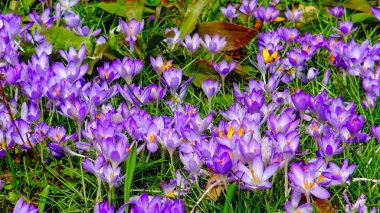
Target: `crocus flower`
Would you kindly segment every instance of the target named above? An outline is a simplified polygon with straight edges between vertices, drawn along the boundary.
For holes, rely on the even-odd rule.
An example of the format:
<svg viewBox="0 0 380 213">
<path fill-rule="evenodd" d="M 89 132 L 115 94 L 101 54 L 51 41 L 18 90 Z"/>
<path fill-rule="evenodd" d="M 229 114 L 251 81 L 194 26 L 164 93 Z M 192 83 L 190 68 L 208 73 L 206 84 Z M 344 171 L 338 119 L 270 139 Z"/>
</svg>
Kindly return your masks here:
<svg viewBox="0 0 380 213">
<path fill-rule="evenodd" d="M 351 117 L 346 120 L 346 125 L 345 125 L 347 128 L 351 133 L 351 134 L 355 134 L 359 132 L 363 127 L 365 122 L 364 116 L 362 115 L 358 116 L 355 112 Z"/>
<path fill-rule="evenodd" d="M 76 65 L 79 66 L 81 65 L 86 57 L 87 51 L 85 45 L 81 45 L 80 50 L 79 48 L 78 53 L 73 46 L 69 47 L 68 51 L 62 50 L 58 50 L 62 58 L 66 60 L 67 63 L 71 62 L 75 62 Z"/>
<path fill-rule="evenodd" d="M 216 79 L 215 83 L 211 78 L 206 79 L 208 80 L 202 81 L 202 89 L 205 94 L 208 98 L 209 100 L 212 99 L 219 90 L 220 88 L 219 82 Z"/>
<path fill-rule="evenodd" d="M 216 34 L 211 38 L 207 33 L 204 38 L 204 40 L 201 40 L 201 44 L 212 54 L 212 58 L 218 52 L 219 52 L 224 49 L 227 44 L 225 38 L 226 37 L 219 38 L 221 37 L 217 34 Z"/>
<path fill-rule="evenodd" d="M 209 169 L 213 171 L 215 173 L 226 176 L 231 170 L 233 165 L 232 162 L 232 161 L 228 152 L 223 152 L 220 156 L 216 155 L 212 156 L 211 160 L 206 163 Z"/>
<path fill-rule="evenodd" d="M 257 155 L 250 163 L 250 168 L 248 168 L 244 165 L 241 163 L 238 164 L 238 170 L 236 171 L 236 175 L 244 184 L 243 188 L 247 188 L 249 190 L 255 190 L 258 188 L 262 189 L 266 189 L 271 188 L 272 184 L 268 179 L 272 176 L 274 175 L 278 168 L 279 163 L 274 163 L 270 165 L 265 168 L 264 165 L 261 155 Z"/>
<path fill-rule="evenodd" d="M 236 8 L 230 4 L 229 3 L 227 7 L 221 7 L 221 10 L 224 15 L 231 21 L 232 18 L 235 18 L 239 16 L 238 12 L 237 14 L 236 12 Z"/>
<path fill-rule="evenodd" d="M 356 167 L 355 163 L 349 166 L 348 163 L 348 159 L 345 158 L 340 168 L 336 163 L 332 162 L 329 163 L 329 168 L 324 172 L 322 172 L 322 175 L 325 177 L 329 178 L 331 181 L 331 185 L 344 185 L 350 178 Z"/>
<path fill-rule="evenodd" d="M 128 142 L 126 138 L 118 138 L 116 143 L 113 139 L 109 138 L 101 141 L 101 148 L 103 152 L 103 153 L 111 163 L 112 166 L 115 170 L 119 165 L 120 163 L 126 160 L 129 155 L 130 148 Z"/>
<path fill-rule="evenodd" d="M 342 6 L 336 6 L 338 5 L 334 6 L 335 7 L 331 8 L 328 9 L 330 14 L 334 17 L 336 18 L 340 18 L 344 13 L 344 7 Z"/>
<path fill-rule="evenodd" d="M 106 201 L 102 202 L 98 202 L 94 207 L 94 213 L 114 213 L 114 205 L 110 205 L 107 199 Z M 125 210 L 127 206 L 127 204 L 123 204 L 116 212 L 117 213 L 124 213 Z"/>
<path fill-rule="evenodd" d="M 176 94 L 176 92 L 181 84 L 182 78 L 183 72 L 182 74 L 182 69 L 179 68 L 179 69 L 172 68 L 167 71 L 163 73 L 163 78 L 164 76 L 163 82 L 169 87 L 170 91 L 172 94 Z"/>
<path fill-rule="evenodd" d="M 28 105 L 25 101 L 22 105 L 21 110 L 21 118 L 26 121 L 30 123 L 37 123 L 40 119 L 40 111 L 39 107 L 34 104 L 35 103 L 30 103 L 29 108 Z"/>
<path fill-rule="evenodd" d="M 13 129 L 13 131 L 11 134 L 12 140 L 13 142 L 22 146 L 24 150 L 28 150 L 35 146 L 36 142 L 36 141 L 31 140 L 30 135 L 31 130 L 30 126 L 27 122 L 22 119 L 17 119 L 15 122 L 16 125 L 18 129 L 17 131 L 15 126 Z"/>
<path fill-rule="evenodd" d="M 167 35 L 166 39 L 163 40 L 168 44 L 170 50 L 174 50 L 175 45 L 181 41 L 180 36 L 180 32 L 178 28 L 176 27 L 172 27 L 174 28 L 168 28 L 165 30 L 165 34 Z M 174 35 L 169 35 L 172 33 L 174 33 Z"/>
<path fill-rule="evenodd" d="M 257 5 L 257 0 L 242 0 L 242 3 L 239 9 L 240 12 L 246 14 L 248 16 L 252 15 L 257 8 L 256 9 Z"/>
<path fill-rule="evenodd" d="M 175 180 L 170 180 L 169 184 L 168 184 L 164 181 L 161 182 L 161 187 L 165 196 L 172 199 L 176 197 L 175 196 L 179 195 L 178 194 L 175 189 L 177 185 L 177 181 Z"/>
<path fill-rule="evenodd" d="M 40 211 L 32 204 L 28 204 L 30 203 L 25 202 L 23 197 L 20 197 L 17 202 L 13 210 L 13 213 L 37 213 Z"/>
<path fill-rule="evenodd" d="M 279 10 L 275 9 L 275 7 L 271 6 L 270 6 L 267 8 L 263 7 L 265 6 L 260 6 L 254 13 L 255 17 L 260 20 L 263 21 L 264 24 L 269 24 L 269 22 L 275 19 L 279 16 L 280 12 Z"/>
<path fill-rule="evenodd" d="M 41 26 L 41 27 L 45 29 L 52 26 L 51 22 L 52 23 L 54 19 L 54 17 L 50 17 L 50 8 L 45 8 L 40 17 L 34 10 L 33 12 L 29 14 L 29 16 L 32 20 L 34 22 Z"/>
<path fill-rule="evenodd" d="M 319 70 L 313 67 L 312 67 L 308 70 L 307 75 L 307 79 L 310 81 L 315 81 L 313 80 L 317 77 Z"/>
<path fill-rule="evenodd" d="M 326 84 L 327 86 L 330 80 L 330 77 L 331 73 L 330 68 L 328 68 L 325 73 L 322 81 L 322 85 L 326 86 Z"/>
<path fill-rule="evenodd" d="M 379 22 L 380 22 L 380 9 L 375 7 L 371 8 L 371 11 L 372 13 Z"/>
<path fill-rule="evenodd" d="M 61 7 L 62 13 L 64 13 L 68 11 L 71 11 L 71 8 L 76 5 L 79 1 L 80 0 L 60 0 L 59 2 Z"/>
<path fill-rule="evenodd" d="M 186 47 L 189 52 L 193 52 L 197 50 L 200 46 L 201 41 L 200 37 L 198 33 L 195 33 L 192 37 L 188 34 L 185 35 L 185 39 L 183 42 L 182 40 L 180 41 L 183 46 Z"/>
<path fill-rule="evenodd" d="M 218 65 L 215 61 L 212 61 L 212 64 L 214 69 L 221 77 L 223 85 L 224 85 L 224 82 L 227 75 L 233 71 L 236 65 L 236 64 L 235 60 L 228 64 L 226 60 L 222 60 Z"/>
<path fill-rule="evenodd" d="M 339 28 L 337 28 L 333 27 L 333 30 L 339 35 L 334 35 L 334 37 L 340 36 L 344 38 L 345 38 L 357 30 L 357 27 L 352 27 L 354 26 L 354 22 L 348 21 L 343 21 L 345 22 L 339 21 Z"/>
<path fill-rule="evenodd" d="M 131 84 L 134 76 L 135 76 L 141 72 L 143 68 L 144 64 L 143 63 L 140 59 L 136 59 L 136 60 L 130 58 L 126 56 L 126 57 L 123 58 L 123 61 L 121 61 L 118 59 L 117 59 L 114 61 L 113 61 L 112 65 L 114 68 L 118 73 L 127 83 L 127 84 Z"/>
<path fill-rule="evenodd" d="M 339 136 L 337 137 L 332 133 L 330 133 L 330 134 L 326 136 L 322 136 L 318 141 L 318 144 L 322 152 L 328 159 L 332 157 L 333 156 L 340 154 L 344 149 L 343 145 L 342 147 L 341 139 Z"/>
<path fill-rule="evenodd" d="M 371 131 L 374 136 L 379 143 L 380 143 L 380 125 L 376 127 L 375 126 L 371 126 Z"/>
<path fill-rule="evenodd" d="M 154 153 L 158 150 L 157 139 L 157 138 L 159 134 L 159 130 L 156 125 L 156 124 L 152 122 L 148 127 L 145 135 L 142 136 L 144 140 L 147 144 L 147 148 L 150 152 Z"/>
<path fill-rule="evenodd" d="M 101 154 L 97 156 L 94 163 L 91 161 L 86 157 L 82 163 L 82 168 L 86 171 L 94 175 L 100 180 L 100 175 L 101 177 L 104 168 L 107 164 L 106 157 L 105 159 L 104 155 Z"/>
<path fill-rule="evenodd" d="M 104 181 L 109 184 L 110 187 L 114 187 L 116 188 L 120 186 L 120 182 L 124 179 L 124 176 L 122 176 L 121 169 L 122 168 L 118 167 L 114 169 L 111 165 L 107 164 L 103 169 L 103 171 L 101 175 L 100 176 L 103 180 Z"/>
<path fill-rule="evenodd" d="M 292 96 L 292 102 L 297 110 L 304 111 L 310 106 L 311 99 L 311 95 L 301 90 L 297 92 Z"/>
<path fill-rule="evenodd" d="M 295 213 L 299 212 L 306 213 L 312 213 L 313 211 L 313 207 L 311 203 L 305 203 L 301 205 L 298 204 L 300 203 L 302 196 L 302 194 L 297 192 L 293 192 L 291 196 L 291 200 L 286 202 L 285 202 L 284 206 L 285 210 L 286 213 Z"/>
<path fill-rule="evenodd" d="M 150 61 L 153 68 L 156 72 L 159 77 L 161 78 L 162 73 L 169 70 L 172 66 L 172 60 L 166 61 L 164 61 L 161 55 L 158 55 L 157 58 L 155 58 L 152 56 L 150 56 Z"/>
<path fill-rule="evenodd" d="M 1 179 L 0 182 L 0 191 L 3 187 L 3 183 Z"/>
<path fill-rule="evenodd" d="M 260 90 L 252 89 L 249 93 L 248 95 L 243 98 L 244 103 L 247 108 L 249 112 L 253 113 L 255 112 L 259 112 L 265 101 L 265 98 L 262 90 Z"/>
<path fill-rule="evenodd" d="M 368 212 L 368 208 L 366 204 L 366 199 L 364 194 L 362 193 L 358 198 L 355 203 L 352 204 L 349 199 L 346 193 L 344 193 L 344 198 L 346 202 L 345 208 L 344 209 L 346 213 L 352 213 L 356 212 L 361 213 L 366 213 Z"/>
<path fill-rule="evenodd" d="M 295 9 L 293 11 L 289 9 L 287 9 L 285 13 L 285 17 L 286 17 L 288 21 L 293 22 L 297 22 L 301 17 L 303 13 L 302 11 Z"/>
<path fill-rule="evenodd" d="M 288 176 L 291 182 L 292 189 L 297 192 L 305 194 L 305 195 L 309 203 L 310 201 L 310 194 L 311 194 L 321 199 L 327 199 L 330 197 L 330 193 L 325 189 L 317 184 L 315 181 L 315 177 L 316 167 L 313 163 L 309 163 L 308 165 L 302 166 L 298 164 L 292 162 L 291 167 L 291 172 L 288 173 Z"/>
<path fill-rule="evenodd" d="M 129 45 L 131 51 L 134 51 L 134 44 L 137 40 L 137 35 L 141 32 L 144 27 L 144 20 L 143 18 L 140 22 L 138 21 L 134 18 L 132 18 L 128 24 L 121 19 L 119 20 L 119 24 L 123 33 L 127 35 L 125 41 L 129 42 L 130 47 Z"/>
<path fill-rule="evenodd" d="M 172 157 L 177 148 L 178 148 L 183 141 L 183 138 L 172 128 L 166 128 L 168 129 L 164 129 L 160 132 L 160 136 L 158 137 L 158 141 L 160 142 L 162 146 L 168 150 L 170 156 Z"/>
</svg>

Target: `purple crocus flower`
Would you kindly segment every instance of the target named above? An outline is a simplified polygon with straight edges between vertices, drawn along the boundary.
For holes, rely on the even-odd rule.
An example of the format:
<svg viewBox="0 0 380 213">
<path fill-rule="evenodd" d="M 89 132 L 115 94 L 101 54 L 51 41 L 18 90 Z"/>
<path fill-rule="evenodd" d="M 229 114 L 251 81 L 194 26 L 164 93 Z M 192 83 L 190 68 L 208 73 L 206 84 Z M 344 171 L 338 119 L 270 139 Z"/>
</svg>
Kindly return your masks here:
<svg viewBox="0 0 380 213">
<path fill-rule="evenodd" d="M 0 191 L 3 187 L 3 183 L 1 179 L 0 180 Z"/>
<path fill-rule="evenodd" d="M 286 202 L 285 202 L 284 206 L 285 210 L 286 213 L 295 213 L 299 212 L 306 213 L 312 213 L 313 211 L 313 207 L 311 203 L 305 203 L 301 205 L 298 204 L 300 203 L 302 196 L 302 194 L 297 192 L 293 192 L 291 196 L 291 200 Z"/>
<path fill-rule="evenodd" d="M 219 38 L 221 37 L 217 34 L 216 34 L 211 38 L 207 33 L 204 38 L 204 40 L 201 40 L 201 44 L 212 54 L 212 59 L 216 53 L 221 51 L 225 48 L 227 44 L 225 38 L 226 37 Z"/>
<path fill-rule="evenodd" d="M 107 164 L 103 169 L 103 171 L 101 175 L 99 176 L 103 179 L 102 180 L 109 184 L 110 187 L 114 187 L 117 188 L 120 186 L 120 182 L 124 179 L 124 176 L 121 176 L 121 169 L 122 168 L 118 167 L 114 169 L 111 165 Z"/>
<path fill-rule="evenodd" d="M 103 170 L 103 169 L 107 164 L 106 157 L 105 159 L 104 155 L 101 154 L 97 156 L 94 163 L 91 161 L 86 157 L 85 156 L 83 163 L 82 161 L 82 166 L 84 170 L 94 175 L 100 180 L 100 175 L 102 174 Z"/>
<path fill-rule="evenodd" d="M 248 16 L 252 15 L 257 8 L 256 9 L 257 5 L 257 0 L 242 0 L 242 3 L 239 9 L 240 12 L 243 13 Z"/>
<path fill-rule="evenodd" d="M 183 72 L 182 74 L 182 69 L 179 68 L 179 69 L 172 68 L 167 71 L 163 73 L 163 78 L 164 76 L 163 82 L 170 88 L 170 92 L 175 95 L 181 83 L 182 79 Z"/>
<path fill-rule="evenodd" d="M 357 27 L 354 27 L 354 22 L 348 21 L 343 21 L 345 22 L 339 21 L 339 28 L 337 28 L 333 27 L 333 30 L 339 35 L 333 35 L 331 36 L 337 37 L 341 36 L 341 37 L 345 38 L 357 30 Z"/>
<path fill-rule="evenodd" d="M 327 86 L 330 80 L 330 77 L 331 73 L 330 68 L 328 68 L 325 73 L 322 81 L 322 85 L 326 86 L 326 84 Z"/>
<path fill-rule="evenodd" d="M 140 22 L 138 21 L 134 18 L 132 18 L 128 24 L 121 19 L 119 20 L 119 24 L 123 33 L 127 35 L 125 41 L 129 42 L 130 47 L 129 45 L 131 51 L 134 51 L 134 44 L 137 40 L 137 35 L 141 32 L 144 27 L 144 20 L 143 18 Z"/>
<path fill-rule="evenodd" d="M 167 38 L 163 40 L 168 44 L 170 50 L 174 50 L 175 45 L 181 41 L 180 34 L 180 32 L 178 28 L 176 27 L 172 27 L 174 28 L 168 28 L 165 30 L 165 34 L 167 35 L 172 32 L 175 34 L 172 36 L 167 36 Z"/>
<path fill-rule="evenodd" d="M 336 6 L 338 5 L 334 6 L 335 7 L 331 8 L 328 9 L 330 14 L 334 17 L 336 18 L 340 18 L 344 13 L 344 7 L 342 6 Z"/>
<path fill-rule="evenodd" d="M 162 73 L 169 70 L 172 66 L 172 60 L 166 61 L 164 61 L 161 55 L 158 55 L 157 58 L 155 58 L 152 56 L 150 56 L 150 61 L 153 68 L 159 77 L 161 78 Z"/>
<path fill-rule="evenodd" d="M 30 203 L 25 202 L 23 197 L 20 197 L 17 202 L 13 210 L 13 213 L 37 213 L 39 212 L 38 208 L 37 208 L 32 204 L 28 204 Z"/>
<path fill-rule="evenodd" d="M 34 10 L 33 12 L 29 14 L 29 16 L 32 20 L 34 22 L 41 26 L 41 27 L 45 29 L 50 27 L 52 26 L 51 22 L 52 23 L 54 19 L 54 17 L 50 17 L 50 8 L 45 8 L 40 17 Z"/>
<path fill-rule="evenodd" d="M 185 35 L 185 39 L 183 42 L 182 40 L 180 41 L 183 46 L 187 48 L 186 49 L 190 52 L 193 52 L 197 50 L 200 46 L 201 41 L 200 37 L 198 33 L 196 33 L 192 36 L 191 36 L 188 34 Z"/>
<path fill-rule="evenodd" d="M 26 149 L 26 151 L 30 149 L 36 145 L 36 141 L 31 140 L 30 136 L 31 132 L 31 130 L 30 126 L 27 122 L 22 119 L 17 119 L 15 122 L 16 125 L 18 129 L 18 132 L 14 126 L 12 133 L 11 132 L 11 137 L 13 142 L 22 146 L 25 151 Z"/>
<path fill-rule="evenodd" d="M 275 9 L 275 7 L 271 6 L 270 6 L 267 8 L 263 7 L 265 6 L 260 6 L 254 13 L 255 17 L 260 20 L 263 21 L 264 24 L 269 24 L 269 22 L 275 19 L 279 16 L 280 12 L 279 10 Z"/>
<path fill-rule="evenodd" d="M 178 192 L 175 189 L 177 185 L 177 181 L 175 180 L 170 180 L 169 184 L 168 184 L 164 181 L 161 182 L 161 187 L 165 196 L 169 198 L 174 199 L 176 195 L 177 196 L 178 196 Z"/>
<path fill-rule="evenodd" d="M 221 10 L 224 15 L 231 21 L 232 18 L 235 18 L 239 16 L 238 12 L 237 14 L 236 12 L 236 8 L 230 4 L 229 3 L 227 7 L 221 7 Z"/>
<path fill-rule="evenodd" d="M 285 13 L 285 17 L 286 17 L 288 21 L 293 22 L 293 23 L 298 21 L 301 17 L 303 13 L 304 12 L 296 9 L 293 10 L 293 11 L 289 9 L 287 9 Z"/>
<path fill-rule="evenodd" d="M 126 160 L 129 155 L 130 149 L 127 139 L 128 138 L 124 138 L 120 137 L 122 138 L 118 138 L 117 142 L 110 138 L 102 140 L 101 144 L 101 148 L 103 152 L 103 153 L 111 163 L 112 167 L 115 169 L 119 166 L 119 164 Z"/>
<path fill-rule="evenodd" d="M 244 103 L 247 108 L 249 112 L 253 113 L 255 112 L 259 112 L 265 101 L 265 98 L 262 90 L 260 90 L 252 89 L 243 99 Z"/>
<path fill-rule="evenodd" d="M 25 101 L 22 105 L 21 110 L 21 118 L 26 121 L 30 123 L 37 123 L 40 119 L 40 110 L 38 106 L 31 102 L 28 108 L 28 105 Z"/>
<path fill-rule="evenodd" d="M 160 133 L 160 132 L 155 123 L 152 122 L 148 127 L 146 133 L 147 134 L 142 136 L 142 137 L 147 144 L 147 148 L 151 153 L 155 153 L 158 149 L 157 140 L 157 138 Z"/>
<path fill-rule="evenodd" d="M 358 198 L 355 203 L 352 204 L 349 199 L 346 193 L 344 193 L 344 198 L 346 202 L 345 209 L 344 207 L 345 212 L 350 213 L 356 212 L 361 213 L 368 213 L 368 208 L 366 204 L 366 199 L 364 194 L 362 193 Z M 371 213 L 374 212 L 378 212 L 376 211 L 371 211 Z"/>
<path fill-rule="evenodd" d="M 212 61 L 212 65 L 215 71 L 220 75 L 222 80 L 222 84 L 224 85 L 224 82 L 227 75 L 233 71 L 236 65 L 236 64 L 235 60 L 228 64 L 226 60 L 222 60 L 218 65 L 215 61 Z"/>
<path fill-rule="evenodd" d="M 380 143 L 380 125 L 376 126 L 378 127 L 372 126 L 371 127 L 371 131 L 374 136 L 379 143 Z"/>
<path fill-rule="evenodd" d="M 172 128 L 166 128 L 168 129 L 164 129 L 160 132 L 160 136 L 158 138 L 159 143 L 165 148 L 168 150 L 170 156 L 173 157 L 173 155 L 176 150 L 181 144 L 183 142 L 183 138 Z"/>
<path fill-rule="evenodd" d="M 322 153 L 329 159 L 330 158 L 333 156 L 340 154 L 344 149 L 343 145 L 342 147 L 341 139 L 339 136 L 337 137 L 332 133 L 330 133 L 330 134 L 326 136 L 322 136 L 318 141 L 318 144 Z"/>
<path fill-rule="evenodd" d="M 349 166 L 348 163 L 348 159 L 345 158 L 340 168 L 336 163 L 332 162 L 329 163 L 329 168 L 324 172 L 322 172 L 322 175 L 325 177 L 329 178 L 331 181 L 331 185 L 344 185 L 350 178 L 356 167 L 355 163 Z"/>
<path fill-rule="evenodd" d="M 60 0 L 59 2 L 61 7 L 62 13 L 64 13 L 68 11 L 71 11 L 71 8 L 76 5 L 79 1 L 80 0 Z"/>
<path fill-rule="evenodd" d="M 228 152 L 224 152 L 220 155 L 213 155 L 211 159 L 206 164 L 210 170 L 211 170 L 215 173 L 225 176 L 231 171 L 233 164 L 230 156 Z"/>
<path fill-rule="evenodd" d="M 379 22 L 380 22 L 380 9 L 375 7 L 371 8 L 371 11 L 372 13 Z"/>
<path fill-rule="evenodd" d="M 94 213 L 114 213 L 114 205 L 110 205 L 107 199 L 106 201 L 102 202 L 98 202 L 94 207 Z M 117 213 L 124 213 L 125 210 L 127 206 L 127 204 L 123 204 L 116 212 Z"/>
<path fill-rule="evenodd" d="M 104 65 L 98 67 L 98 73 L 100 78 L 110 84 L 112 82 L 120 78 L 121 77 L 115 68 L 107 62 L 104 62 Z"/>
<path fill-rule="evenodd" d="M 134 60 L 126 56 L 123 58 L 123 62 L 118 59 L 114 61 L 113 60 L 112 66 L 126 82 L 127 84 L 131 84 L 134 76 L 135 76 L 141 72 L 143 68 L 144 64 L 143 63 L 140 59 Z"/>
<path fill-rule="evenodd" d="M 317 77 L 319 70 L 313 67 L 309 68 L 309 69 L 307 73 L 307 78 L 308 80 L 313 82 L 316 77 Z"/>
<path fill-rule="evenodd" d="M 62 58 L 66 60 L 67 63 L 71 62 L 75 62 L 76 65 L 79 66 L 81 65 L 86 57 L 87 52 L 86 47 L 85 45 L 81 45 L 80 50 L 79 48 L 78 53 L 73 46 L 69 47 L 68 51 L 62 50 L 58 50 Z"/>
<path fill-rule="evenodd" d="M 69 117 L 75 121 L 80 128 L 89 112 L 89 110 L 88 103 L 80 100 L 81 99 L 76 98 L 70 101 L 68 100 L 59 105 L 60 113 L 64 115 L 65 116 Z"/>
<path fill-rule="evenodd" d="M 355 134 L 359 132 L 363 127 L 365 122 L 365 119 L 363 115 L 358 116 L 355 112 L 351 117 L 346 120 L 346 125 L 345 125 L 348 130 L 349 130 L 351 134 Z"/>
<path fill-rule="evenodd" d="M 316 168 L 315 164 L 311 163 L 307 165 L 303 166 L 299 164 L 293 163 L 291 165 L 291 172 L 288 173 L 289 180 L 291 181 L 291 186 L 294 191 L 305 194 L 306 197 L 308 202 L 310 202 L 310 194 L 311 194 L 321 199 L 327 199 L 330 197 L 330 193 L 327 190 L 320 186 L 315 182 L 315 178 Z"/>
<path fill-rule="evenodd" d="M 212 99 L 219 90 L 220 88 L 219 82 L 216 79 L 215 83 L 211 78 L 206 79 L 208 80 L 202 81 L 202 89 L 205 94 L 208 98 L 209 100 Z"/>
<path fill-rule="evenodd" d="M 265 168 L 264 165 L 261 155 L 257 155 L 250 163 L 250 168 L 248 168 L 243 164 L 239 162 L 238 165 L 238 170 L 235 172 L 237 177 L 242 181 L 244 185 L 242 187 L 252 191 L 258 189 L 256 188 L 265 189 L 271 188 L 272 184 L 268 179 L 275 174 L 277 170 L 279 165 L 278 163 L 274 163 L 270 165 Z"/>
<path fill-rule="evenodd" d="M 293 104 L 294 104 L 295 109 L 300 110 L 298 111 L 303 111 L 307 110 L 310 105 L 311 99 L 311 95 L 307 93 L 303 92 L 305 91 L 300 90 L 293 95 L 291 99 Z"/>
</svg>

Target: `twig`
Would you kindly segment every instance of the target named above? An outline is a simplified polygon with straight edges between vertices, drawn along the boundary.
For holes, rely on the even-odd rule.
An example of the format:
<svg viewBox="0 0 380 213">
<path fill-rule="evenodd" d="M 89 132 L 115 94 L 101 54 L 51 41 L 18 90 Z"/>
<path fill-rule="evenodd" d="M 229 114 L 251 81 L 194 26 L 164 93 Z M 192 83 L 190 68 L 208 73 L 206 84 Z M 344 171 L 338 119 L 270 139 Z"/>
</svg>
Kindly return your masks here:
<svg viewBox="0 0 380 213">
<path fill-rule="evenodd" d="M 380 184 L 380 180 L 365 178 L 354 178 L 353 177 L 352 182 L 363 181 L 367 181 L 372 182 L 378 184 Z"/>
<path fill-rule="evenodd" d="M 196 210 L 195 209 L 200 203 L 207 195 L 211 190 L 213 188 L 219 184 L 220 182 L 220 180 L 215 181 L 204 193 L 203 193 L 201 197 L 193 207 L 191 211 L 189 212 L 192 213 Z"/>
</svg>

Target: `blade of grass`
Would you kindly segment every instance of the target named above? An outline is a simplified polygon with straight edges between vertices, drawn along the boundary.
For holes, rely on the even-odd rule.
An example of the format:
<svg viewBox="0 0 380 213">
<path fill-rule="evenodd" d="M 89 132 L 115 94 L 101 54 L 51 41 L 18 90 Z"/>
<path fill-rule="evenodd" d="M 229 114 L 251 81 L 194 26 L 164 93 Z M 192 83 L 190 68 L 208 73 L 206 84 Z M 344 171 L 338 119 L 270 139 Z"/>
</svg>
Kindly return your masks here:
<svg viewBox="0 0 380 213">
<path fill-rule="evenodd" d="M 130 151 L 130 153 L 128 159 L 126 163 L 126 173 L 124 189 L 124 201 L 126 204 L 129 200 L 130 196 L 130 191 L 132 183 L 132 180 L 134 172 L 136 166 L 136 162 L 137 150 L 136 145 L 133 145 L 133 146 Z"/>
<path fill-rule="evenodd" d="M 226 200 L 224 204 L 223 213 L 228 213 L 230 208 L 230 205 L 233 200 L 234 199 L 237 188 L 237 185 L 238 184 L 234 183 L 230 185 L 227 190 L 227 196 Z"/>
<path fill-rule="evenodd" d="M 40 196 L 39 205 L 38 204 L 39 213 L 43 213 L 44 211 L 45 205 L 46 207 L 47 197 L 48 196 L 50 189 L 50 185 L 47 185 L 45 189 L 42 192 Z"/>
</svg>

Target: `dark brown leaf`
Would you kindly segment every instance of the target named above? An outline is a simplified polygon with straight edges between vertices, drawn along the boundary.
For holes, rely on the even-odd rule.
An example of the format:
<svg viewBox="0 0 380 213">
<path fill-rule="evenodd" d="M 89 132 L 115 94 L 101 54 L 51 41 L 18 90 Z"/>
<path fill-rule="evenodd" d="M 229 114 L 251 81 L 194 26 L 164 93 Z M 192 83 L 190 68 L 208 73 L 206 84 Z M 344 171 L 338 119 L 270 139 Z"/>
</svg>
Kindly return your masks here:
<svg viewBox="0 0 380 213">
<path fill-rule="evenodd" d="M 261 25 L 260 24 L 256 25 L 256 28 L 250 28 L 228 22 L 222 21 L 215 21 L 213 22 L 206 22 L 202 23 L 197 26 L 197 31 L 202 38 L 207 34 L 211 36 L 218 34 L 222 37 L 226 37 L 227 44 L 225 50 L 226 51 L 236 50 L 242 48 L 252 40 L 256 36 Z"/>
</svg>

